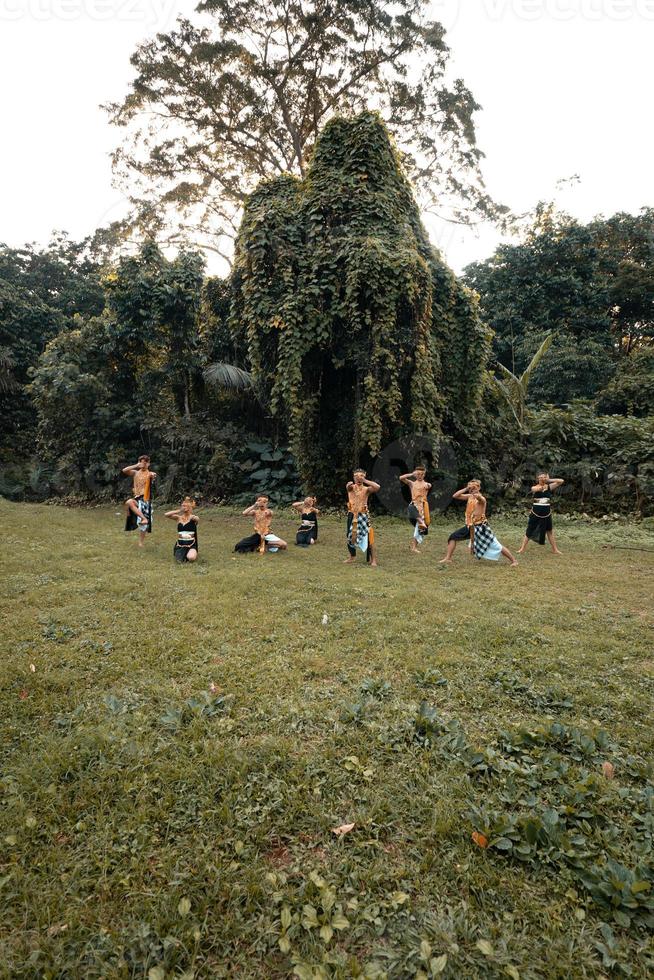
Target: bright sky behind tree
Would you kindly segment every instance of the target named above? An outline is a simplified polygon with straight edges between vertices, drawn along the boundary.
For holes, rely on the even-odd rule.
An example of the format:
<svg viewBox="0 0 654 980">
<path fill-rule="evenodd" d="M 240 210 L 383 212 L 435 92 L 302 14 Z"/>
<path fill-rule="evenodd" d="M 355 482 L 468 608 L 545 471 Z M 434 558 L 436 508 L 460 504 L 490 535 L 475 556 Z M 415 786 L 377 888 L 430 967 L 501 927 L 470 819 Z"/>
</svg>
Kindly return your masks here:
<svg viewBox="0 0 654 980">
<path fill-rule="evenodd" d="M 580 219 L 652 205 L 651 105 L 654 77 L 654 0 L 433 0 L 433 13 L 447 27 L 454 74 L 463 78 L 483 108 L 476 118 L 479 144 L 485 152 L 484 173 L 490 194 L 519 213 L 529 210 L 541 199 L 552 200 Z M 53 230 L 65 230 L 76 240 L 125 214 L 125 200 L 113 186 L 109 154 L 121 138 L 99 106 L 125 95 L 132 73 L 129 58 L 137 43 L 158 31 L 170 31 L 179 13 L 189 13 L 194 4 L 177 0 L 0 0 L 0 130 L 3 151 L 0 160 L 0 240 L 15 247 L 27 241 L 46 244 Z M 433 239 L 456 270 L 491 253 L 500 238 L 491 226 L 474 230 L 427 220 Z M 579 174 L 579 182 L 565 180 Z"/>
</svg>

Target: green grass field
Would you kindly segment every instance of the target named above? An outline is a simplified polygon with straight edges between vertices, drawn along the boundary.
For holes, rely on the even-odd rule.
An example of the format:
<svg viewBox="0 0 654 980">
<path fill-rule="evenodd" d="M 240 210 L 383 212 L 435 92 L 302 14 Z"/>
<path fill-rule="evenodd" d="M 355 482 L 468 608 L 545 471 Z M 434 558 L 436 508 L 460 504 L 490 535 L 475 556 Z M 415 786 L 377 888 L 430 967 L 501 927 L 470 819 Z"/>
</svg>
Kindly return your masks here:
<svg viewBox="0 0 654 980">
<path fill-rule="evenodd" d="M 649 763 L 652 747 L 652 552 L 612 548 L 615 544 L 654 549 L 654 536 L 639 527 L 558 522 L 562 559 L 533 544 L 519 567 L 471 560 L 460 545 L 452 567 L 436 566 L 455 515 L 434 524 L 422 556 L 408 555 L 410 526 L 401 520 L 377 520 L 380 568 L 344 567 L 344 521 L 323 519 L 318 547 L 275 555 L 233 556 L 231 549 L 250 524 L 230 511 L 199 511 L 201 558 L 196 566 L 176 566 L 171 559 L 175 525 L 155 513 L 155 530 L 142 553 L 123 531 L 119 507 L 78 510 L 2 502 L 2 755 L 0 976 L 27 978 L 320 977 L 483 977 L 538 978 L 653 976 L 653 786 Z M 494 523 L 502 542 L 517 549 L 523 524 Z M 284 515 L 272 528 L 293 541 L 294 518 Z"/>
</svg>

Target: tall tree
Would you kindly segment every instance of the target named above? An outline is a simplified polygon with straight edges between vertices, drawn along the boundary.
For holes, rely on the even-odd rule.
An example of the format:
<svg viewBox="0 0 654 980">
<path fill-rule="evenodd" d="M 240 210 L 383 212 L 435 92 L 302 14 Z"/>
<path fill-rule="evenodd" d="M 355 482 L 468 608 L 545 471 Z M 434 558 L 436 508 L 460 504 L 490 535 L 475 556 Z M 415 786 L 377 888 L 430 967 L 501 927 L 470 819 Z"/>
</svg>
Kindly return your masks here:
<svg viewBox="0 0 654 980">
<path fill-rule="evenodd" d="M 380 111 L 400 145 L 407 168 L 432 205 L 449 217 L 461 221 L 470 211 L 498 214 L 481 181 L 473 115 L 479 107 L 461 79 L 448 81 L 448 51 L 442 25 L 431 19 L 428 0 L 317 0 L 310 4 L 297 0 L 205 0 L 198 5 L 196 21 L 180 17 L 175 30 L 142 44 L 131 58 L 137 75 L 124 102 L 109 107 L 114 122 L 128 131 L 113 160 L 117 171 L 133 189 L 132 198 L 144 226 L 158 230 L 174 210 L 176 234 L 191 234 L 222 255 L 229 255 L 226 239 L 235 232 L 238 212 L 247 194 L 261 178 L 305 172 L 318 133 L 330 116 L 374 107 Z"/>
<path fill-rule="evenodd" d="M 115 270 L 105 278 L 112 329 L 117 341 L 123 345 L 124 363 L 117 368 L 125 374 L 126 397 L 147 397 L 152 404 L 154 394 L 169 386 L 172 393 L 177 414 L 190 417 L 193 391 L 201 376 L 200 340 L 198 319 L 202 294 L 203 260 L 199 253 L 182 250 L 174 259 L 168 260 L 154 242 L 146 241 L 136 255 L 121 258 Z M 144 389 L 141 374 L 145 374 L 150 395 Z"/>
<path fill-rule="evenodd" d="M 262 184 L 247 202 L 237 244 L 232 286 L 231 330 L 246 350 L 254 381 L 272 412 L 286 424 L 299 469 L 307 485 L 332 496 L 352 465 L 378 453 L 386 441 L 421 432 L 438 442 L 443 426 L 469 414 L 478 402 L 488 350 L 488 334 L 479 319 L 473 295 L 458 282 L 428 241 L 411 189 L 383 122 L 373 113 L 363 113 L 353 119 L 334 118 L 325 126 L 304 179 L 283 176 Z"/>
<path fill-rule="evenodd" d="M 648 208 L 637 215 L 618 214 L 609 219 L 599 218 L 585 225 L 565 214 L 556 213 L 550 205 L 539 205 L 521 243 L 501 245 L 488 260 L 467 267 L 464 280 L 480 294 L 482 313 L 495 332 L 494 349 L 500 364 L 517 374 L 521 374 L 549 332 L 555 337 L 544 364 L 537 369 L 529 390 L 532 400 L 564 403 L 578 397 L 593 397 L 610 381 L 622 357 L 653 341 L 654 327 L 654 211 Z"/>
<path fill-rule="evenodd" d="M 104 296 L 100 280 L 100 268 L 88 256 L 85 242 L 75 244 L 62 234 L 55 237 L 45 249 L 37 249 L 29 244 L 21 248 L 0 247 L 0 347 L 2 351 L 0 373 L 0 408 L 3 420 L 0 448 L 7 447 L 14 454 L 17 444 L 22 444 L 27 455 L 34 435 L 34 413 L 27 387 L 31 371 L 49 340 L 62 331 L 73 328 L 77 316 L 87 317 L 99 313 L 104 305 Z"/>
</svg>

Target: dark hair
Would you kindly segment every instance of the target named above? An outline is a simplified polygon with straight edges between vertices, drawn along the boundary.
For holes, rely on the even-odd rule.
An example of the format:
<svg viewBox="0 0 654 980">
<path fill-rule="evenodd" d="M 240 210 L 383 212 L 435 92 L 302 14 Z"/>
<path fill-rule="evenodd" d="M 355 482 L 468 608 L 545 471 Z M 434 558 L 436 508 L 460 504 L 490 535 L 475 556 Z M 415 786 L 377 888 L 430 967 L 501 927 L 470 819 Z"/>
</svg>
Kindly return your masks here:
<svg viewBox="0 0 654 980">
<path fill-rule="evenodd" d="M 142 454 L 144 455 L 139 456 L 138 460 L 139 462 L 145 460 L 149 462 L 150 462 L 150 457 L 146 454 Z"/>
</svg>

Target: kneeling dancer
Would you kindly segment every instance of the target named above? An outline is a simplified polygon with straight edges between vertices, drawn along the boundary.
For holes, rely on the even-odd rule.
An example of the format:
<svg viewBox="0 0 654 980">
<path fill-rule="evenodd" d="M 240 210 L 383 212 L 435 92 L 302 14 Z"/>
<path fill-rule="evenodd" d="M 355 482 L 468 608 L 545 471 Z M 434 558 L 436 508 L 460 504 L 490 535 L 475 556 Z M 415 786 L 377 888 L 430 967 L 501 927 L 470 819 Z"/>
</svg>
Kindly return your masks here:
<svg viewBox="0 0 654 980">
<path fill-rule="evenodd" d="M 356 559 L 356 552 L 357 546 L 365 555 L 370 567 L 377 567 L 375 538 L 368 507 L 368 502 L 370 495 L 379 491 L 380 485 L 373 481 L 367 479 L 364 469 L 356 469 L 353 473 L 353 480 L 348 482 L 346 486 L 348 497 L 347 544 L 349 556 L 345 563 L 354 563 Z"/>
<path fill-rule="evenodd" d="M 415 553 L 419 552 L 418 545 L 422 544 L 424 538 L 428 533 L 430 521 L 430 514 L 428 500 L 428 495 L 431 488 L 431 483 L 425 481 L 426 470 L 424 466 L 417 466 L 414 471 L 400 476 L 399 480 L 410 488 L 411 500 L 407 511 L 410 523 L 414 526 L 414 531 L 410 546 L 410 550 Z"/>
<path fill-rule="evenodd" d="M 175 560 L 181 563 L 188 562 L 196 562 L 199 550 L 198 545 L 197 525 L 200 519 L 192 512 L 196 502 L 191 497 L 186 496 L 179 509 L 164 513 L 166 518 L 178 520 L 177 529 L 177 538 L 173 551 Z"/>
<path fill-rule="evenodd" d="M 238 542 L 233 550 L 239 553 L 245 553 L 257 551 L 262 554 L 267 550 L 273 553 L 278 551 L 287 549 L 287 542 L 271 532 L 270 528 L 273 511 L 268 507 L 269 499 L 266 495 L 257 497 L 255 503 L 243 511 L 243 516 L 254 516 L 254 533 Z"/>
<path fill-rule="evenodd" d="M 300 514 L 301 520 L 301 524 L 296 533 L 296 545 L 302 547 L 308 547 L 315 544 L 318 539 L 318 516 L 320 512 L 316 505 L 316 496 L 308 496 L 302 501 L 297 501 L 291 505 L 294 511 Z"/>
</svg>

